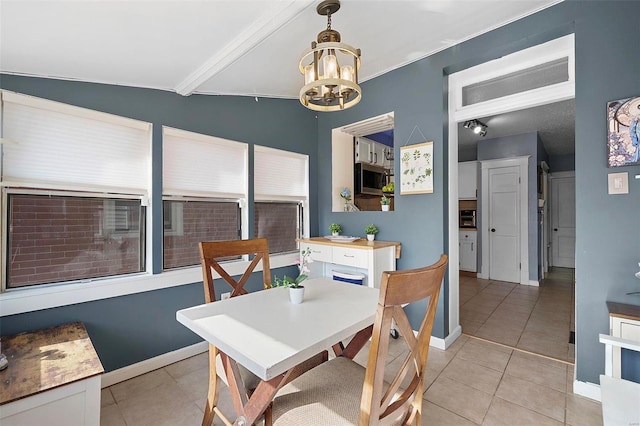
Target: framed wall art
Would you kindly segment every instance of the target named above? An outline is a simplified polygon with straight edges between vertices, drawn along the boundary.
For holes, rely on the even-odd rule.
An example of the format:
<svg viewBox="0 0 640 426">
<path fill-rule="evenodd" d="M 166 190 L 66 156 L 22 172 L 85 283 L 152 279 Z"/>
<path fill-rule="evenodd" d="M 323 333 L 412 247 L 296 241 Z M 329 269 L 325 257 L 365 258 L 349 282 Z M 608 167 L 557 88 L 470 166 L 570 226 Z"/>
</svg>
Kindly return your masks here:
<svg viewBox="0 0 640 426">
<path fill-rule="evenodd" d="M 640 164 L 640 97 L 636 97 L 607 102 L 608 136 L 607 146 L 608 148 L 608 167 L 612 167 L 634 165 Z"/>
<path fill-rule="evenodd" d="M 400 191 L 400 195 L 409 194 L 416 194 L 433 193 L 433 142 L 425 142 L 423 143 L 400 147 L 400 154 L 401 158 L 400 165 L 400 180 L 401 184 Z"/>
</svg>

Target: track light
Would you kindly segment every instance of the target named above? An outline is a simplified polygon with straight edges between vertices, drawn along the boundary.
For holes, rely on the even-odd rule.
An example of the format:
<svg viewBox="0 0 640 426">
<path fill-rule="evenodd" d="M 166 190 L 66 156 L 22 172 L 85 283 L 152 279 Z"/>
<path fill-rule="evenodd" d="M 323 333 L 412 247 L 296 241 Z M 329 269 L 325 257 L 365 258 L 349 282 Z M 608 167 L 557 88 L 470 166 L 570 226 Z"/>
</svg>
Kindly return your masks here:
<svg viewBox="0 0 640 426">
<path fill-rule="evenodd" d="M 464 122 L 463 127 L 467 129 L 472 129 L 475 135 L 476 134 L 481 135 L 479 136 L 484 137 L 487 133 L 488 126 L 485 124 L 476 119 L 472 119 L 474 120 L 469 120 Z"/>
</svg>

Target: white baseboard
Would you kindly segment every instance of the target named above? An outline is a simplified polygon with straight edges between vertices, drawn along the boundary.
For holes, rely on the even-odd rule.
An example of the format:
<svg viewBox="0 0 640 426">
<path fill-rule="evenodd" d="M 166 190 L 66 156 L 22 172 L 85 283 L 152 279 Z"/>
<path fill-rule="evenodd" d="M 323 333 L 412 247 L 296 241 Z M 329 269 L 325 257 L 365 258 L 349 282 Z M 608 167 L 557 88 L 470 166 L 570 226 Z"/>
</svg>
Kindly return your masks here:
<svg viewBox="0 0 640 426">
<path fill-rule="evenodd" d="M 115 384 L 149 372 L 207 351 L 208 349 L 208 343 L 205 341 L 148 359 L 104 374 L 102 378 L 101 388 L 105 388 Z"/>
<path fill-rule="evenodd" d="M 432 336 L 430 338 L 430 346 L 443 350 L 445 350 L 453 344 L 462 333 L 461 325 L 458 325 L 448 336 L 443 339 Z"/>
<path fill-rule="evenodd" d="M 573 393 L 582 396 L 601 402 L 601 391 L 600 386 L 593 383 L 574 380 L 573 385 Z"/>
<path fill-rule="evenodd" d="M 531 286 L 539 287 L 539 281 L 535 280 L 529 280 L 528 285 Z"/>
</svg>

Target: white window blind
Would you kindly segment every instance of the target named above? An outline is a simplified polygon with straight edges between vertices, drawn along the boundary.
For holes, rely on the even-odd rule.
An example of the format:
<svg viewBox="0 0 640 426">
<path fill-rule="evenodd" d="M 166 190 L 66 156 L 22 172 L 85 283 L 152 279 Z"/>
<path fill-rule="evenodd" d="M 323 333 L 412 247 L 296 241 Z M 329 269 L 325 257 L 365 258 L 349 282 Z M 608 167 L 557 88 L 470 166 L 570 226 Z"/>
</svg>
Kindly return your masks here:
<svg viewBox="0 0 640 426">
<path fill-rule="evenodd" d="M 254 197 L 256 201 L 265 201 L 270 200 L 281 201 L 289 201 L 308 200 L 308 156 L 301 154 L 260 146 L 255 146 L 254 151 Z"/>
<path fill-rule="evenodd" d="M 4 154 L 2 169 L 2 184 L 47 188 L 82 189 L 117 188 L 118 192 L 146 193 L 150 180 L 151 124 L 126 118 L 11 92 L 2 91 L 2 136 L 17 143 L 3 146 Z"/>
<path fill-rule="evenodd" d="M 248 154 L 248 144 L 167 127 L 163 127 L 163 195 L 197 196 L 231 198 L 247 198 Z"/>
</svg>

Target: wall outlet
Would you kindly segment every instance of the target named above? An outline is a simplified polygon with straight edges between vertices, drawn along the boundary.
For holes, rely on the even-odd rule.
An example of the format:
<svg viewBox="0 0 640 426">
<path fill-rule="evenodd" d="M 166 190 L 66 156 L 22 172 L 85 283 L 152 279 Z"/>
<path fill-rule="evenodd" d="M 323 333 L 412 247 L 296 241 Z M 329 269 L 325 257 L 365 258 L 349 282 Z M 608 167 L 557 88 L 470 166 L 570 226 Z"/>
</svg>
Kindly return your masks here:
<svg viewBox="0 0 640 426">
<path fill-rule="evenodd" d="M 232 293 L 228 292 L 225 292 L 227 293 L 222 293 L 221 296 L 221 300 L 229 299 L 230 298 L 230 294 Z"/>
</svg>

